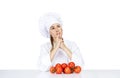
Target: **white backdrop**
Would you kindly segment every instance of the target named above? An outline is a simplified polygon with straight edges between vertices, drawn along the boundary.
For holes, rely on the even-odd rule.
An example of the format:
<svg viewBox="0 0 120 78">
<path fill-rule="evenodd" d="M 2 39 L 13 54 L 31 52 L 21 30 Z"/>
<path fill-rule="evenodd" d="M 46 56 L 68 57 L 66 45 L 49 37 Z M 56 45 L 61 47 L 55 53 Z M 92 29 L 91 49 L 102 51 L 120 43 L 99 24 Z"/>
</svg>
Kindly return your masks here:
<svg viewBox="0 0 120 78">
<path fill-rule="evenodd" d="M 120 69 L 120 63 L 119 59 L 120 59 L 119 55 L 120 51 L 120 1 L 118 0 L 0 0 L 0 69 L 36 69 L 37 59 L 39 55 L 40 50 L 39 49 L 41 44 L 42 44 L 50 40 L 41 36 L 39 32 L 38 25 L 38 20 L 41 15 L 47 12 L 56 12 L 61 15 L 61 17 L 63 20 L 63 26 L 64 38 L 70 40 L 75 41 L 78 45 L 81 51 L 85 64 L 84 69 Z"/>
</svg>

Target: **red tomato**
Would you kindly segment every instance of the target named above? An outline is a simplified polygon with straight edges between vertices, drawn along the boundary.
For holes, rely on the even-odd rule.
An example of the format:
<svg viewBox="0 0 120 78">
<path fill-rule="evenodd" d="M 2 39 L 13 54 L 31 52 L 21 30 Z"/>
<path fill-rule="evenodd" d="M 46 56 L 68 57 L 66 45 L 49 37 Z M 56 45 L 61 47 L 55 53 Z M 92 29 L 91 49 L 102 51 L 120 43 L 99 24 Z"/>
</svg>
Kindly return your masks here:
<svg viewBox="0 0 120 78">
<path fill-rule="evenodd" d="M 53 67 L 50 67 L 50 71 L 51 73 L 55 73 L 56 71 L 55 67 L 51 66 Z"/>
<path fill-rule="evenodd" d="M 67 65 L 68 64 L 64 63 L 61 65 L 63 69 L 67 67 Z"/>
<path fill-rule="evenodd" d="M 71 68 L 71 73 L 75 72 L 74 71 L 74 68 Z"/>
<path fill-rule="evenodd" d="M 76 73 L 80 73 L 81 71 L 81 67 L 79 66 L 75 66 L 74 71 Z"/>
<path fill-rule="evenodd" d="M 63 70 L 62 67 L 58 67 L 56 70 L 56 74 L 62 74 Z"/>
<path fill-rule="evenodd" d="M 65 75 L 66 74 L 70 74 L 71 72 L 71 68 L 67 66 L 64 70 Z"/>
<path fill-rule="evenodd" d="M 74 62 L 70 62 L 69 61 L 68 66 L 73 69 L 75 67 L 75 63 Z"/>
<path fill-rule="evenodd" d="M 58 67 L 61 67 L 61 64 L 59 63 L 58 62 L 55 66 L 56 70 Z"/>
</svg>

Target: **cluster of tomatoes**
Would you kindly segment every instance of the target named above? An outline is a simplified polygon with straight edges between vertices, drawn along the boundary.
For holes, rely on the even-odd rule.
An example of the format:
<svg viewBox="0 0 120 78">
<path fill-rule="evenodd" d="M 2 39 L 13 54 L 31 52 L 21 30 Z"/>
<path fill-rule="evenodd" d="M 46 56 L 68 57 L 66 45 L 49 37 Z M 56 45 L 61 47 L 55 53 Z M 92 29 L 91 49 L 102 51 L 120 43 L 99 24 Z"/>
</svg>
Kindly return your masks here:
<svg viewBox="0 0 120 78">
<path fill-rule="evenodd" d="M 62 73 L 66 74 L 70 74 L 74 72 L 76 73 L 80 73 L 81 71 L 81 67 L 79 66 L 75 66 L 75 64 L 76 63 L 72 62 L 67 63 L 69 64 L 63 63 L 62 64 L 58 63 L 54 66 L 50 67 L 50 71 L 51 73 L 62 74 Z"/>
</svg>

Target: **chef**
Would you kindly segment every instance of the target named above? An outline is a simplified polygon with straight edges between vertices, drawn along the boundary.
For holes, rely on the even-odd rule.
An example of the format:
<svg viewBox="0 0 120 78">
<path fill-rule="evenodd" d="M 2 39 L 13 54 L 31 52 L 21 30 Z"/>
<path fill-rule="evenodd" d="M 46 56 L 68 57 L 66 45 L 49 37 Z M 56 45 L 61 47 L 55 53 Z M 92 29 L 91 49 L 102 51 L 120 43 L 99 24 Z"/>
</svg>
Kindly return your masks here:
<svg viewBox="0 0 120 78">
<path fill-rule="evenodd" d="M 50 39 L 50 41 L 46 43 L 41 45 L 40 50 L 39 63 L 38 65 L 40 70 L 43 71 L 49 71 L 49 69 L 52 65 L 53 66 L 58 63 L 67 63 L 72 61 L 73 62 L 77 65 L 82 66 L 83 66 L 83 61 L 79 48 L 74 42 L 66 40 L 62 37 L 63 33 L 62 24 L 61 18 L 55 13 L 49 13 L 47 14 L 46 14 L 40 18 L 39 25 L 40 33 L 45 37 Z"/>
</svg>

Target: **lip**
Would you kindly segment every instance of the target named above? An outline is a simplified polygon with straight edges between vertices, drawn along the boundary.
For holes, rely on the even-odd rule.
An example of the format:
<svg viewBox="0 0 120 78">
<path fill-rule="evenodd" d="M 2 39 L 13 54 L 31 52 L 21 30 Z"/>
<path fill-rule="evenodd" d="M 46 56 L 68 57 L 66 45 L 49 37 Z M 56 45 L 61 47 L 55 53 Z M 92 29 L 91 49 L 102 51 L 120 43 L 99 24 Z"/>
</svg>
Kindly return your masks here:
<svg viewBox="0 0 120 78">
<path fill-rule="evenodd" d="M 61 33 L 56 33 L 56 35 L 59 35 Z"/>
</svg>

